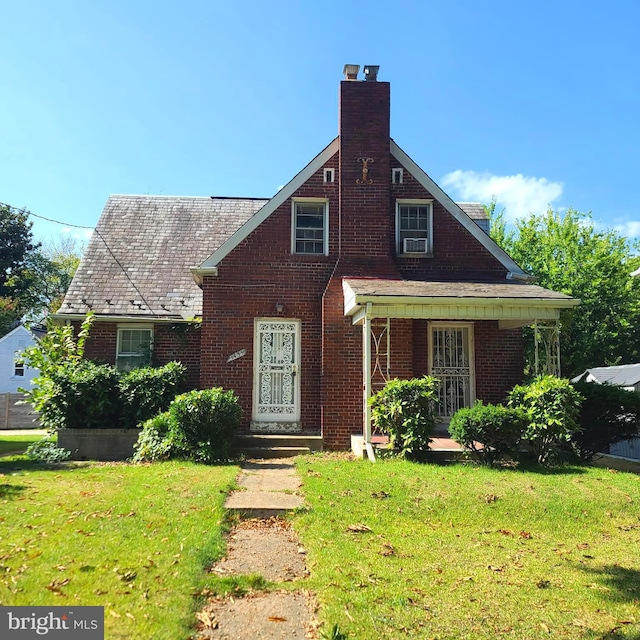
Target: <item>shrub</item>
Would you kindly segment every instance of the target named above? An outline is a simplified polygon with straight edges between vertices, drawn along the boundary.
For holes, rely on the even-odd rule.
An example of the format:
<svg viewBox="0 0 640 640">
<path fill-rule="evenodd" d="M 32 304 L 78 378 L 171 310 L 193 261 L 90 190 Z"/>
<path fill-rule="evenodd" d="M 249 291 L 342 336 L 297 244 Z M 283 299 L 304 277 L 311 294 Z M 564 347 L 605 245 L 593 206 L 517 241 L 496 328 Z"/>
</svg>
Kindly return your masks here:
<svg viewBox="0 0 640 640">
<path fill-rule="evenodd" d="M 48 375 L 52 383 L 49 397 L 40 409 L 40 418 L 48 427 L 59 428 L 113 428 L 118 426 L 119 414 L 119 394 L 118 387 L 119 373 L 110 365 L 99 365 L 86 360 L 59 365 L 55 372 Z"/>
<path fill-rule="evenodd" d="M 485 464 L 493 465 L 496 461 L 511 457 L 517 457 L 517 449 L 527 424 L 527 418 L 522 410 L 506 407 L 501 405 L 484 404 L 479 400 L 473 407 L 460 409 L 452 416 L 449 427 L 449 431 L 453 439 L 470 452 L 473 458 Z"/>
<path fill-rule="evenodd" d="M 582 382 L 574 385 L 575 390 L 584 398 L 580 411 L 578 419 L 580 430 L 572 434 L 572 447 L 581 459 L 588 461 L 598 452 L 606 452 L 610 444 L 638 435 L 640 427 L 640 394 L 616 386 Z"/>
<path fill-rule="evenodd" d="M 64 373 L 83 361 L 84 349 L 94 318 L 93 313 L 88 313 L 83 323 L 76 339 L 72 325 L 59 325 L 48 319 L 46 334 L 36 344 L 26 348 L 20 355 L 20 361 L 28 366 L 39 370 L 39 375 L 31 381 L 34 385 L 29 388 L 19 390 L 25 393 L 27 402 L 40 414 L 40 421 L 43 427 L 52 430 L 65 426 L 64 405 L 53 398 L 58 392 L 52 377 L 58 373 Z"/>
<path fill-rule="evenodd" d="M 190 459 L 206 462 L 229 459 L 233 438 L 239 425 L 241 414 L 241 409 L 234 391 L 225 391 L 220 387 L 209 389 L 193 391 L 178 396 L 172 403 L 169 410 L 171 417 L 170 437 L 174 439 L 176 445 L 187 452 Z"/>
<path fill-rule="evenodd" d="M 178 362 L 171 362 L 159 368 L 147 367 L 132 370 L 121 377 L 119 385 L 121 402 L 121 428 L 132 428 L 145 421 L 168 409 L 171 402 L 182 389 L 184 383 L 186 370 L 185 366 Z"/>
<path fill-rule="evenodd" d="M 135 462 L 150 462 L 164 460 L 179 457 L 182 452 L 179 450 L 170 434 L 172 421 L 170 413 L 165 411 L 145 421 L 142 426 L 142 430 L 134 447 L 135 452 L 132 460 Z"/>
<path fill-rule="evenodd" d="M 63 448 L 57 446 L 56 442 L 49 438 L 45 438 L 29 445 L 24 453 L 30 460 L 47 463 L 56 463 L 68 460 L 71 456 L 71 452 Z"/>
<path fill-rule="evenodd" d="M 404 457 L 411 457 L 428 448 L 435 425 L 439 381 L 430 375 L 425 377 L 406 380 L 394 379 L 390 381 L 370 399 L 372 421 L 378 430 L 389 437 L 392 447 Z"/>
<path fill-rule="evenodd" d="M 567 443 L 578 429 L 577 418 L 580 407 L 581 397 L 568 380 L 549 375 L 537 377 L 529 384 L 515 386 L 510 393 L 508 403 L 510 407 L 523 409 L 529 421 L 523 437 L 530 445 L 540 464 L 546 464 L 559 452 L 563 444 Z"/>
</svg>

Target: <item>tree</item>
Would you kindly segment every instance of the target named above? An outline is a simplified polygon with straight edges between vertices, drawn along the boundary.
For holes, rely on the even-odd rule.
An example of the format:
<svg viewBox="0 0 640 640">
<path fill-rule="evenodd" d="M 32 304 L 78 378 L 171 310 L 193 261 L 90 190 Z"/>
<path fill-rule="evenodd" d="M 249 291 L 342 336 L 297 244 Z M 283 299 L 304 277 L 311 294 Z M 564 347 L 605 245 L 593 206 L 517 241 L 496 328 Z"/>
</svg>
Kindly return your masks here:
<svg viewBox="0 0 640 640">
<path fill-rule="evenodd" d="M 590 213 L 581 213 L 571 208 L 563 214 L 550 209 L 545 213 L 517 220 L 512 230 L 506 225 L 503 212 L 495 215 L 495 203 L 488 210 L 493 215 L 491 235 L 525 271 L 535 276 L 539 285 L 581 299 L 581 306 L 562 313 L 560 338 L 563 375 L 574 376 L 589 367 L 637 362 L 640 355 L 640 331 L 636 321 L 640 303 L 640 281 L 629 276 L 639 260 L 636 256 L 638 245 L 621 236 L 615 230 L 600 230 L 596 228 Z M 530 331 L 527 333 L 529 370 L 532 371 L 533 338 Z"/>
<path fill-rule="evenodd" d="M 15 209 L 7 205 L 0 204 L 0 296 L 12 298 L 14 293 L 14 285 L 11 284 L 19 274 L 29 253 L 39 246 L 33 243 L 32 230 L 32 223 L 28 221 L 28 212 Z"/>
<path fill-rule="evenodd" d="M 15 279 L 15 291 L 28 320 L 32 322 L 41 321 L 47 313 L 52 313 L 58 310 L 79 264 L 84 246 L 75 239 L 62 236 L 59 240 L 44 244 L 41 248 L 35 249 L 28 254 L 22 269 Z"/>
<path fill-rule="evenodd" d="M 4 335 L 18 323 L 23 314 L 23 308 L 16 291 L 16 283 L 23 268 L 29 254 L 38 248 L 33 242 L 31 229 L 32 225 L 28 220 L 28 212 L 17 210 L 7 205 L 0 204 L 0 336 Z"/>
</svg>

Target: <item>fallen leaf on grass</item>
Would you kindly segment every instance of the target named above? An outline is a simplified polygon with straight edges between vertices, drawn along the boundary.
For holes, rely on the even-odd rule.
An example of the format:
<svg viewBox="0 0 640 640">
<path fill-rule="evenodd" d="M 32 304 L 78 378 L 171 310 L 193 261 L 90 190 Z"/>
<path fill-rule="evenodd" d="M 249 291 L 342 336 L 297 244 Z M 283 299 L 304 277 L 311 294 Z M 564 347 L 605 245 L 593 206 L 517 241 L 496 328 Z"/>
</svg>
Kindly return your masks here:
<svg viewBox="0 0 640 640">
<path fill-rule="evenodd" d="M 109 611 L 109 612 L 112 617 L 116 618 L 120 618 L 122 616 L 116 612 L 112 610 Z"/>
<path fill-rule="evenodd" d="M 47 589 L 56 595 L 64 595 L 61 588 L 69 584 L 70 580 L 69 578 L 59 579 L 53 580 L 50 584 L 46 586 L 46 590 Z"/>
<path fill-rule="evenodd" d="M 389 498 L 390 494 L 388 492 L 381 490 L 383 491 L 376 492 L 372 492 L 371 495 L 373 498 L 382 499 Z"/>
<path fill-rule="evenodd" d="M 356 533 L 372 532 L 372 529 L 366 525 L 361 523 L 356 523 L 358 524 L 353 524 L 348 526 L 347 529 L 349 532 Z"/>
<path fill-rule="evenodd" d="M 268 619 L 271 622 L 285 622 L 287 619 L 283 617 L 279 616 L 269 616 Z"/>
<path fill-rule="evenodd" d="M 522 531 L 519 533 L 519 537 L 523 539 L 530 539 L 532 538 L 532 534 L 528 532 L 524 531 Z"/>
<path fill-rule="evenodd" d="M 544 632 L 549 633 L 551 633 L 551 631 L 549 627 L 544 623 L 540 623 L 540 626 Z"/>
</svg>

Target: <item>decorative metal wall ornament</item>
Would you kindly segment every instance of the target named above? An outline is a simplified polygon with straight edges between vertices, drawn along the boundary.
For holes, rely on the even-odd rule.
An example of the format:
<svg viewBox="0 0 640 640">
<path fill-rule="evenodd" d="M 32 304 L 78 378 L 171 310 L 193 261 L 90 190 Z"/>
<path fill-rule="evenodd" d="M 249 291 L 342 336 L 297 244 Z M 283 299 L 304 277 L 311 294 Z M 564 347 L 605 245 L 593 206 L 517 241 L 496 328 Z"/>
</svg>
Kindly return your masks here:
<svg viewBox="0 0 640 640">
<path fill-rule="evenodd" d="M 390 378 L 390 322 L 389 318 L 381 318 L 371 320 L 371 345 L 372 349 L 371 366 L 371 378 L 372 394 L 383 388 Z"/>
<path fill-rule="evenodd" d="M 374 163 L 374 159 L 369 157 L 360 157 L 357 161 L 362 163 L 362 178 L 355 179 L 357 184 L 373 184 L 373 179 L 368 178 L 369 169 L 368 165 Z"/>
</svg>

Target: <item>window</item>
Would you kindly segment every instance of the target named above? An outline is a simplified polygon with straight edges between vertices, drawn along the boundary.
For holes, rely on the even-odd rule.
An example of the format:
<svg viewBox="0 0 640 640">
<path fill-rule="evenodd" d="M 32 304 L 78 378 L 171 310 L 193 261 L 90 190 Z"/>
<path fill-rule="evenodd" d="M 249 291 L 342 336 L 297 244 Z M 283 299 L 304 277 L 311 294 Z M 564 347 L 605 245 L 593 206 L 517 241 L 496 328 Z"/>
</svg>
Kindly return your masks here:
<svg viewBox="0 0 640 640">
<path fill-rule="evenodd" d="M 116 366 L 119 371 L 129 371 L 150 364 L 152 347 L 152 328 L 128 327 L 118 328 L 117 349 Z"/>
<path fill-rule="evenodd" d="M 392 184 L 402 184 L 403 182 L 403 169 L 401 168 L 393 168 L 392 171 Z"/>
<path fill-rule="evenodd" d="M 397 235 L 397 253 L 401 255 L 407 254 L 412 255 L 431 255 L 432 251 L 432 206 L 431 201 L 398 201 L 396 225 Z"/>
<path fill-rule="evenodd" d="M 324 182 L 327 183 L 333 183 L 335 179 L 335 170 L 332 168 L 325 168 L 324 171 Z"/>
<path fill-rule="evenodd" d="M 14 364 L 14 376 L 17 377 L 24 377 L 25 373 L 25 368 L 24 364 L 17 361 L 15 361 Z"/>
<path fill-rule="evenodd" d="M 293 201 L 293 252 L 298 254 L 327 255 L 328 204 L 326 201 L 299 201 Z"/>
</svg>

